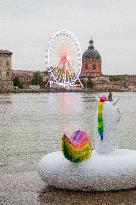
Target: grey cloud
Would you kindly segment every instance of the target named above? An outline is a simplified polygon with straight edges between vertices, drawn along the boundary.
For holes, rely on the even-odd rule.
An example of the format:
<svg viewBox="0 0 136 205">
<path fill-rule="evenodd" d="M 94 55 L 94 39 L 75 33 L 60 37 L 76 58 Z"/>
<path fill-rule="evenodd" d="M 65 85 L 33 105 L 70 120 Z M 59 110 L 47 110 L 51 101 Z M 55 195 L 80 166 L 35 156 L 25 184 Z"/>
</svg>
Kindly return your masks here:
<svg viewBox="0 0 136 205">
<path fill-rule="evenodd" d="M 48 0 L 4 0 L 0 0 L 0 49 L 8 49 L 14 52 L 13 59 L 13 68 L 18 69 L 23 69 L 44 70 L 44 59 L 48 38 L 53 34 L 59 30 L 64 29 L 70 30 L 72 32 L 78 37 L 83 52 L 87 49 L 90 38 L 93 37 L 95 47 L 101 54 L 103 62 L 103 73 L 121 73 L 130 73 L 128 74 L 136 73 L 136 54 L 135 50 L 136 40 L 136 22 L 135 20 L 136 16 L 135 12 L 136 4 L 136 0 L 98 0 Z"/>
</svg>

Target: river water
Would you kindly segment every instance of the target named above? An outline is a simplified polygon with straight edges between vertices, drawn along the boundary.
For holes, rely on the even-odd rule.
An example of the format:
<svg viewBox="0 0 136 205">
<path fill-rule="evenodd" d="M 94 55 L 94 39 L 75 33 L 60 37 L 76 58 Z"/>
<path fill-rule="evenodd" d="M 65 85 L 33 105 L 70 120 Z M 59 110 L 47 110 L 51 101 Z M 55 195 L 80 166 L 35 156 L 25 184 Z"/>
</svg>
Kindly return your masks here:
<svg viewBox="0 0 136 205">
<path fill-rule="evenodd" d="M 4 184 L 6 179 L 9 186 L 9 176 L 12 177 L 19 176 L 25 174 L 27 181 L 27 173 L 35 173 L 38 162 L 42 156 L 50 152 L 61 149 L 61 138 L 63 133 L 72 134 L 75 130 L 80 129 L 85 130 L 89 135 L 94 148 L 95 134 L 95 119 L 97 106 L 96 97 L 101 94 L 97 93 L 38 93 L 32 94 L 20 94 L 0 95 L 0 175 L 2 180 L 5 179 L 3 182 Z M 129 93 L 113 93 L 113 98 L 120 97 L 120 100 L 118 104 L 122 118 L 118 125 L 118 139 L 119 147 L 122 148 L 136 149 L 136 93 L 133 92 Z M 9 192 L 3 191 L 3 196 Z M 8 201 L 4 198 L 4 203 Z"/>
</svg>

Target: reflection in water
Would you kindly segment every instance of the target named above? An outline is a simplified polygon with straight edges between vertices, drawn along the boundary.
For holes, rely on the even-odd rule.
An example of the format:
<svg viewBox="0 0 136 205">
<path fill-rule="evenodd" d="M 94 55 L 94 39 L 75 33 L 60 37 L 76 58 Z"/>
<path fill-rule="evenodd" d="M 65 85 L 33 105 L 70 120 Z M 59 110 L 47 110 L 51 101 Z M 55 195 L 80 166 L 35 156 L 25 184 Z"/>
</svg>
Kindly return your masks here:
<svg viewBox="0 0 136 205">
<path fill-rule="evenodd" d="M 58 109 L 60 112 L 64 114 L 64 115 L 72 112 L 72 108 L 76 107 L 75 106 L 74 102 L 74 98 L 71 97 L 73 96 L 66 94 L 63 94 L 59 95 L 57 99 Z"/>
<path fill-rule="evenodd" d="M 0 98 L 0 105 L 2 105 L 11 104 L 12 102 L 10 94 L 4 94 L 2 95 L 1 93 Z"/>
<path fill-rule="evenodd" d="M 2 105 L 11 104 L 13 102 L 9 100 L 4 100 L 4 101 L 0 99 L 0 105 Z"/>
<path fill-rule="evenodd" d="M 136 198 L 136 190 L 124 190 L 120 191 L 100 192 L 88 192 L 76 191 L 64 190 L 51 188 L 47 188 L 43 190 L 39 191 L 38 202 L 39 200 L 41 205 L 47 205 L 45 204 L 52 205 L 62 205 L 60 204 L 69 205 L 77 205 L 75 204 L 82 205 L 97 205 L 101 204 L 106 205 L 122 205 L 135 204 Z"/>
</svg>

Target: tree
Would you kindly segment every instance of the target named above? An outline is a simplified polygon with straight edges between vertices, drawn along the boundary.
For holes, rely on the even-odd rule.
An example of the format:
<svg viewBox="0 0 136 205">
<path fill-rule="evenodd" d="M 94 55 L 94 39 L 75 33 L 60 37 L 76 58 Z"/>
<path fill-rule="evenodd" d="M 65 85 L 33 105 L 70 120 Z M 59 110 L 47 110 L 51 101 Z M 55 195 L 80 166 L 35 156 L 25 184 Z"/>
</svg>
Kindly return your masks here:
<svg viewBox="0 0 136 205">
<path fill-rule="evenodd" d="M 22 88 L 22 84 L 18 76 L 15 76 L 13 79 L 14 88 L 15 87 L 17 87 Z"/>
<path fill-rule="evenodd" d="M 91 79 L 91 77 L 85 77 L 87 78 L 82 78 L 81 81 L 82 85 L 83 83 L 84 88 L 91 88 L 92 90 L 93 86 L 93 83 Z"/>
<path fill-rule="evenodd" d="M 40 85 L 42 82 L 42 78 L 39 71 L 38 71 L 34 73 L 33 76 L 31 83 L 33 85 Z"/>
<path fill-rule="evenodd" d="M 93 83 L 90 76 L 87 81 L 87 88 L 91 88 L 92 90 L 93 86 Z"/>
<path fill-rule="evenodd" d="M 84 88 L 87 88 L 88 77 L 84 78 L 82 78 L 80 79 L 82 84 Z"/>
<path fill-rule="evenodd" d="M 110 77 L 109 75 L 109 80 L 112 81 L 120 81 L 121 80 L 121 76 L 115 75 L 111 75 Z"/>
</svg>

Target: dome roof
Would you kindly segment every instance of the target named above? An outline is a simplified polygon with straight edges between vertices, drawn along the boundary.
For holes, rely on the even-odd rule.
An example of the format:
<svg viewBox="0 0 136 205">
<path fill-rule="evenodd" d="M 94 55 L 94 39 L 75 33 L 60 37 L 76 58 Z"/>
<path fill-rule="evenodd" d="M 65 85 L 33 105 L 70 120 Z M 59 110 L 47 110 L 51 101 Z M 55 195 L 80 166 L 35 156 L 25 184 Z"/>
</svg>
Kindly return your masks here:
<svg viewBox="0 0 136 205">
<path fill-rule="evenodd" d="M 93 40 L 90 40 L 89 43 L 89 47 L 88 48 L 83 54 L 82 58 L 93 58 L 100 59 L 101 57 L 98 51 L 94 49 L 93 42 Z"/>
</svg>

